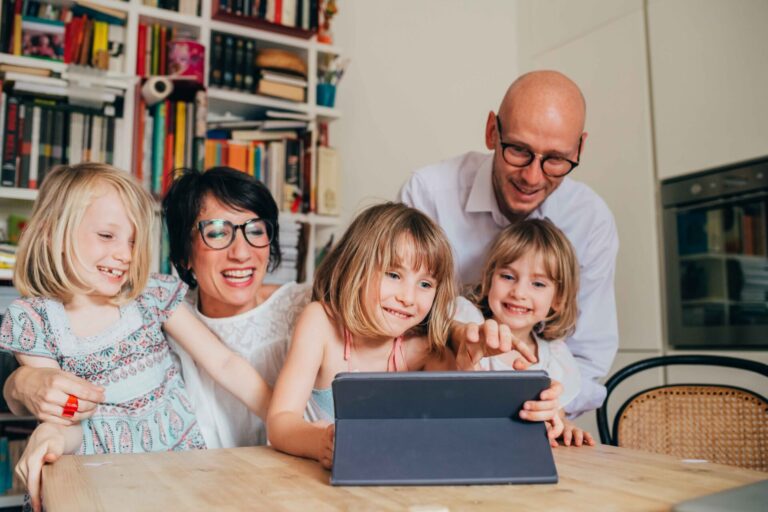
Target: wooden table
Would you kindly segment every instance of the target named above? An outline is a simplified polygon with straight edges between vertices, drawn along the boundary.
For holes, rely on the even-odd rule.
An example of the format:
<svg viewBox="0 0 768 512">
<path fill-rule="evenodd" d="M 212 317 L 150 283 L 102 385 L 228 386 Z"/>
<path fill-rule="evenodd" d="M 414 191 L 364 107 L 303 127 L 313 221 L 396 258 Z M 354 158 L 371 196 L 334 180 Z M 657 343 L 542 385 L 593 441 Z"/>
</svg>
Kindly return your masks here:
<svg viewBox="0 0 768 512">
<path fill-rule="evenodd" d="M 686 462 L 670 457 L 601 445 L 589 448 L 558 448 L 554 450 L 560 481 L 555 485 L 451 486 L 415 487 L 331 487 L 328 473 L 315 462 L 282 454 L 266 447 L 131 455 L 65 456 L 59 462 L 44 469 L 44 503 L 47 511 L 230 510 L 310 511 L 360 510 L 438 511 L 449 510 L 557 510 L 667 510 L 677 502 L 768 478 L 768 474 L 711 463 Z"/>
</svg>

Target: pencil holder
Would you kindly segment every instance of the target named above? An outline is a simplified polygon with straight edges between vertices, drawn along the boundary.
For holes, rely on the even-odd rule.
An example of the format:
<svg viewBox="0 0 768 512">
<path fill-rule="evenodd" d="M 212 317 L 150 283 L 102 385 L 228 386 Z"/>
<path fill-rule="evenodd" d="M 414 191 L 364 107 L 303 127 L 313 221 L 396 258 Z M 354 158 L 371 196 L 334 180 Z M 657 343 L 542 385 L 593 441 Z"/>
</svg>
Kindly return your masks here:
<svg viewBox="0 0 768 512">
<path fill-rule="evenodd" d="M 320 83 L 317 85 L 316 96 L 316 103 L 320 106 L 333 107 L 335 103 L 335 99 L 336 87 L 334 84 L 326 83 Z"/>
</svg>

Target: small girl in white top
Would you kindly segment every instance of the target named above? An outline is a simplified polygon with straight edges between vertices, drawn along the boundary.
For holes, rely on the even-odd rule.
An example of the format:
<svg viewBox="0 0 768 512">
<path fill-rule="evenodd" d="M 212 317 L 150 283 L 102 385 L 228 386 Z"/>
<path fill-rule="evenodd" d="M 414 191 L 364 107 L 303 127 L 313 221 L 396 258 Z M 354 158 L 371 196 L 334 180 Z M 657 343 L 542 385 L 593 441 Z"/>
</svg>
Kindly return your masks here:
<svg viewBox="0 0 768 512">
<path fill-rule="evenodd" d="M 469 299 L 459 298 L 457 319 L 481 324 L 490 320 L 499 323 L 499 329 L 509 329 L 513 337 L 524 342 L 538 361 L 527 369 L 542 369 L 548 372 L 549 376 L 563 385 L 563 393 L 559 400 L 562 408 L 580 392 L 580 376 L 577 364 L 563 340 L 574 330 L 578 314 L 576 297 L 579 285 L 578 266 L 573 247 L 563 233 L 547 219 L 528 219 L 508 226 L 496 238 L 490 247 L 482 273 L 484 279 L 470 291 Z M 524 359 L 517 350 L 479 359 L 475 368 L 489 370 L 519 370 Z M 563 440 L 567 446 L 573 439 L 574 445 L 595 444 L 591 436 L 567 422 Z M 469 354 L 477 362 L 478 356 Z"/>
</svg>

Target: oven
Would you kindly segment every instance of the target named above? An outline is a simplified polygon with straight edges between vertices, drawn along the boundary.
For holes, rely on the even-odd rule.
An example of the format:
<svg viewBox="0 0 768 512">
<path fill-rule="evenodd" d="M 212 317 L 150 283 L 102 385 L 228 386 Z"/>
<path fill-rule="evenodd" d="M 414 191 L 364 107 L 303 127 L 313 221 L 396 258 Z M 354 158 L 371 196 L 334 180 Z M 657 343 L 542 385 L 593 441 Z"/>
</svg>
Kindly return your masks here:
<svg viewBox="0 0 768 512">
<path fill-rule="evenodd" d="M 661 183 L 667 307 L 667 332 L 669 345 L 679 348 L 768 348 L 768 157 L 666 180 Z"/>
</svg>

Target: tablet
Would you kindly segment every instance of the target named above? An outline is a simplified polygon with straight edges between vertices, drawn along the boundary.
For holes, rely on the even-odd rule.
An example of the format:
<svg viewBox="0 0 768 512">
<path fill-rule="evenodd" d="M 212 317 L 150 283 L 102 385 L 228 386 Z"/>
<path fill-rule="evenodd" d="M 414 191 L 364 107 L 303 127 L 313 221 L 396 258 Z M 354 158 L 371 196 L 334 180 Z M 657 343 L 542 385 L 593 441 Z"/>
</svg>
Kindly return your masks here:
<svg viewBox="0 0 768 512">
<path fill-rule="evenodd" d="M 556 483 L 558 478 L 544 423 L 522 421 L 518 415 L 524 401 L 538 399 L 540 392 L 550 386 L 550 379 L 544 371 L 508 371 L 504 372 L 433 372 L 343 373 L 338 375 L 332 385 L 336 420 L 334 459 L 331 480 L 332 485 L 452 485 L 459 484 Z"/>
</svg>

